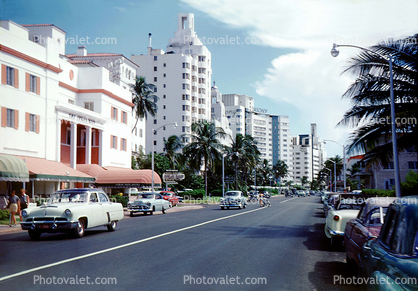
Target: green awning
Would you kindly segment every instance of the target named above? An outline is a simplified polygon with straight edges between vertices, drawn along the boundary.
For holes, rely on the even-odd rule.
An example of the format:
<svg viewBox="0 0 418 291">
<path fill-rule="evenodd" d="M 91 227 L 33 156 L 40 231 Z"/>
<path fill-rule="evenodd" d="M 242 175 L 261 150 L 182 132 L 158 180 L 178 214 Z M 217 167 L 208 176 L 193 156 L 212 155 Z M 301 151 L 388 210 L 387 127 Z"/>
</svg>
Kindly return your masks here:
<svg viewBox="0 0 418 291">
<path fill-rule="evenodd" d="M 9 155 L 0 154 L 0 181 L 24 182 L 29 182 L 29 172 L 27 167 L 24 161 L 17 157 Z"/>
</svg>

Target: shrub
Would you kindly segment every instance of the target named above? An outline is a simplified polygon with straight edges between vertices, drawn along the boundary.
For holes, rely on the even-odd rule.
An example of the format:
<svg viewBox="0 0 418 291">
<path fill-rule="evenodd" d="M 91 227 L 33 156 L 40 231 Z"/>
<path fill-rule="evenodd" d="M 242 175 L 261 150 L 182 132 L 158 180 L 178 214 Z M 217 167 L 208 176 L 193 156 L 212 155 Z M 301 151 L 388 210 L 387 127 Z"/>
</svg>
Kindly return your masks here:
<svg viewBox="0 0 418 291">
<path fill-rule="evenodd" d="M 121 203 L 123 207 L 127 207 L 128 200 L 129 200 L 128 196 L 124 196 L 114 195 L 110 197 L 112 201 L 116 201 L 117 203 Z"/>
<path fill-rule="evenodd" d="M 386 197 L 395 197 L 395 191 L 393 190 L 372 189 L 362 189 L 362 194 L 371 195 L 369 196 Z"/>
<path fill-rule="evenodd" d="M 9 210 L 7 209 L 0 209 L 0 220 L 4 220 L 9 219 Z"/>
<path fill-rule="evenodd" d="M 189 191 L 181 193 L 181 196 L 183 196 L 185 200 L 188 196 L 189 197 L 196 199 L 197 198 L 203 198 L 205 194 L 205 190 L 203 189 L 195 189 L 197 190 Z"/>
</svg>

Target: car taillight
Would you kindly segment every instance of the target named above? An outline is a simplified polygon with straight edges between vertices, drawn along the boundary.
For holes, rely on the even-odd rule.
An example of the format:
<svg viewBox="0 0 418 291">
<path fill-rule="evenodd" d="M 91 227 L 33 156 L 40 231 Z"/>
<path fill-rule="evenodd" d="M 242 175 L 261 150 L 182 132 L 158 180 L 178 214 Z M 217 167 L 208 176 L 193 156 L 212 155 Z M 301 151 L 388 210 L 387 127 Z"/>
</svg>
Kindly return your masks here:
<svg viewBox="0 0 418 291">
<path fill-rule="evenodd" d="M 332 218 L 336 221 L 340 220 L 339 219 L 339 217 L 340 216 L 336 215 Z"/>
</svg>

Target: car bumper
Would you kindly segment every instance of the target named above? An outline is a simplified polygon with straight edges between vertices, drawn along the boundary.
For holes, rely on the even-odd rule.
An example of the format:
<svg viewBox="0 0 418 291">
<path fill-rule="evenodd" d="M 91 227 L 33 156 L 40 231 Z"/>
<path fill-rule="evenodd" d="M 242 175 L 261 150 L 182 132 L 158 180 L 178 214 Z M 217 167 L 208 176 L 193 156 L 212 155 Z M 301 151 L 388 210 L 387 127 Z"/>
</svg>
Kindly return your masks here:
<svg viewBox="0 0 418 291">
<path fill-rule="evenodd" d="M 67 230 L 74 229 L 78 226 L 78 221 L 69 221 L 49 220 L 34 220 L 30 221 L 20 222 L 22 230 L 36 230 L 46 232 L 63 231 Z"/>
<path fill-rule="evenodd" d="M 332 230 L 331 228 L 327 227 L 327 230 L 329 234 L 333 237 L 344 237 L 344 232 L 336 230 Z"/>
<path fill-rule="evenodd" d="M 134 207 L 130 208 L 128 208 L 126 209 L 130 212 L 136 213 L 137 212 L 145 212 L 152 211 L 152 210 L 151 206 L 143 205 Z"/>
</svg>

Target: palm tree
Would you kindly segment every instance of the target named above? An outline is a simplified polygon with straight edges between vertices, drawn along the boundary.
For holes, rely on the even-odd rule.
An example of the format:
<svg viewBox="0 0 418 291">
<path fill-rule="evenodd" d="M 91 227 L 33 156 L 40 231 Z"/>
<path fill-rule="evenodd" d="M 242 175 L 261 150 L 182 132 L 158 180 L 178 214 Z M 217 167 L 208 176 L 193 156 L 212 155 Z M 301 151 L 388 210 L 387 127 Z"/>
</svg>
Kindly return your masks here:
<svg viewBox="0 0 418 291">
<path fill-rule="evenodd" d="M 166 154 L 166 156 L 170 159 L 172 168 L 174 169 L 175 168 L 175 164 L 176 152 L 179 150 L 183 147 L 183 143 L 180 137 L 179 137 L 175 135 L 170 135 L 167 140 L 164 141 L 164 150 Z"/>
<path fill-rule="evenodd" d="M 278 160 L 274 166 L 273 167 L 273 173 L 277 184 L 277 179 L 278 179 L 287 175 L 288 173 L 288 167 L 286 163 L 282 160 Z"/>
<path fill-rule="evenodd" d="M 192 142 L 186 145 L 183 149 L 183 153 L 188 157 L 189 165 L 196 170 L 200 171 L 203 162 L 205 175 L 205 196 L 207 196 L 207 170 L 214 165 L 215 161 L 221 159 L 222 155 L 221 151 L 222 145 L 218 139 L 225 137 L 226 134 L 222 128 L 216 127 L 214 123 L 203 120 L 191 125 L 191 132 L 192 130 L 191 138 Z"/>
<path fill-rule="evenodd" d="M 255 167 L 258 162 L 260 153 L 257 147 L 257 143 L 253 137 L 249 135 L 236 134 L 235 139 L 232 140 L 230 151 L 232 153 L 238 153 L 235 155 L 231 155 L 231 158 L 235 167 L 235 177 L 236 189 L 238 189 L 238 168 L 240 165 L 242 174 L 246 176 L 241 179 L 246 182 L 247 169 Z"/>
<path fill-rule="evenodd" d="M 135 83 L 131 85 L 132 89 L 133 99 L 132 101 L 135 106 L 136 120 L 135 126 L 133 127 L 132 132 L 134 131 L 140 118 L 145 118 L 146 120 L 148 114 L 154 117 L 156 116 L 158 108 L 157 103 L 159 97 L 154 94 L 155 85 L 146 83 L 144 77 L 140 77 L 136 76 Z"/>
<path fill-rule="evenodd" d="M 397 41 L 390 40 L 371 47 L 372 52 L 364 50 L 356 57 L 352 58 L 352 64 L 344 71 L 355 74 L 357 78 L 344 94 L 342 98 L 350 98 L 354 106 L 346 112 L 339 125 L 358 127 L 350 136 L 348 151 L 361 151 L 366 153 L 364 161 L 370 164 L 388 163 L 393 156 L 391 139 L 390 96 L 390 77 L 388 61 L 378 55 L 384 55 L 387 59 L 392 55 L 393 65 L 393 83 L 395 103 L 397 144 L 400 151 L 417 145 L 418 137 L 417 129 L 418 107 L 417 99 L 418 93 L 418 73 L 417 69 L 418 59 L 418 35 Z"/>
<path fill-rule="evenodd" d="M 263 184 L 267 182 L 265 181 L 268 181 L 270 176 L 271 176 L 272 172 L 272 168 L 269 164 L 269 161 L 266 159 L 264 159 L 261 164 L 259 168 L 262 176 L 263 182 Z"/>
</svg>

